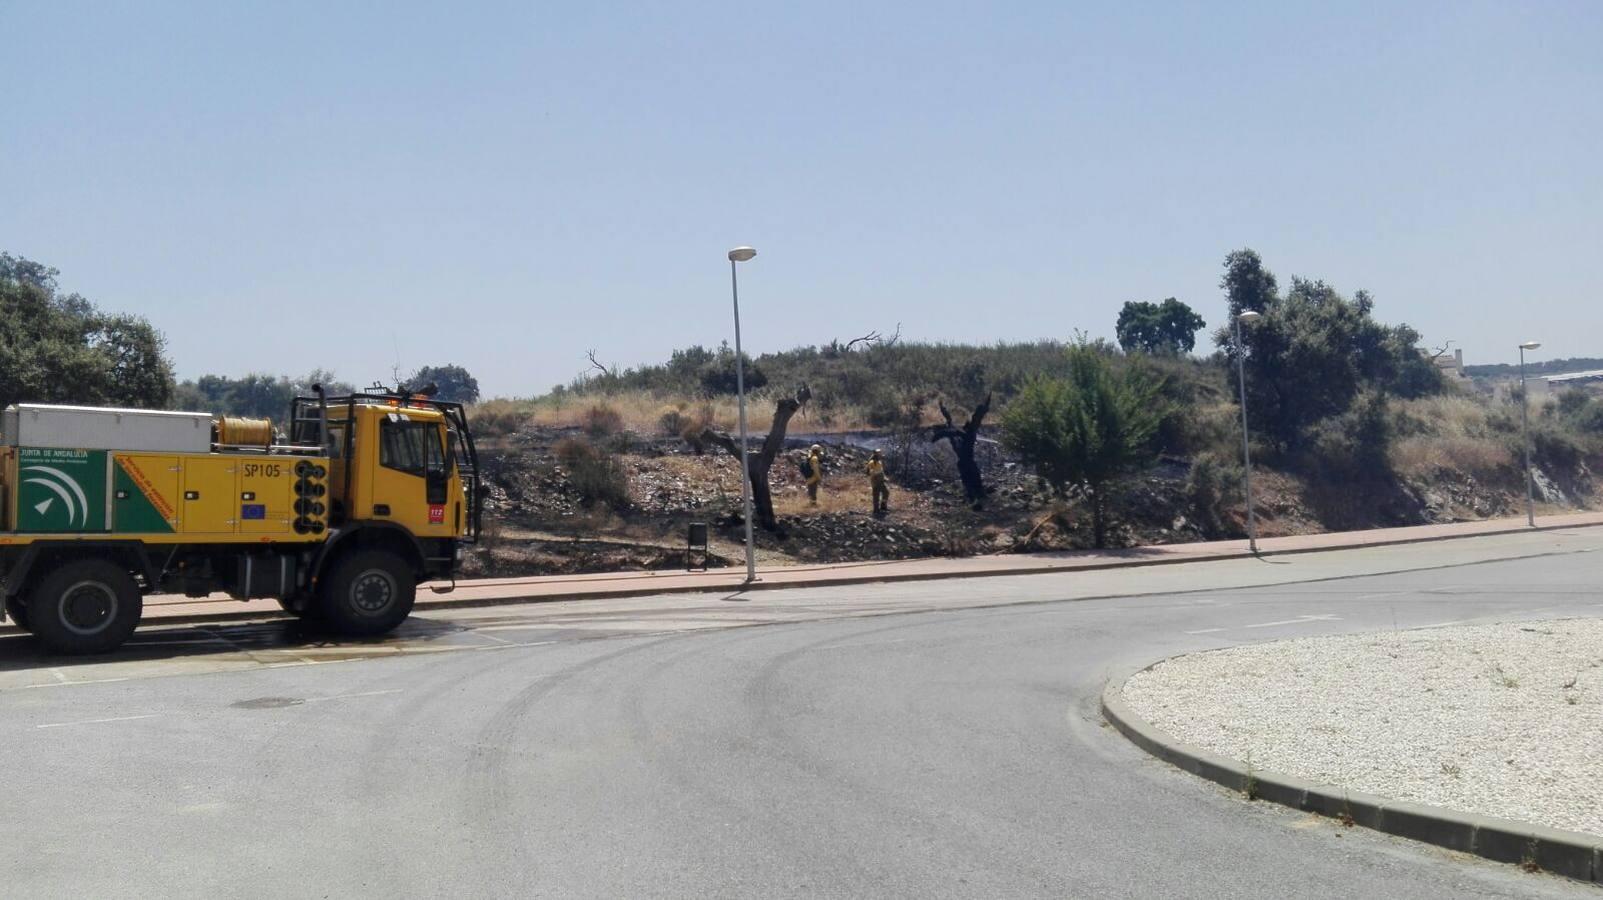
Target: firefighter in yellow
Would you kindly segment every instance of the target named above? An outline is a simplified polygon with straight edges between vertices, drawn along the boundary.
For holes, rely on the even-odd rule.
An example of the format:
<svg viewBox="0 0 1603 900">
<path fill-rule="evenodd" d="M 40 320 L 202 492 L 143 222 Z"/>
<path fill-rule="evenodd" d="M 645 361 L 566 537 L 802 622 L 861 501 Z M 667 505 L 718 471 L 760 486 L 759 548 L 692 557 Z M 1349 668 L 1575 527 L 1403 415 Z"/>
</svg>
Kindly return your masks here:
<svg viewBox="0 0 1603 900">
<path fill-rule="evenodd" d="M 884 464 L 881 451 L 876 448 L 866 466 L 866 471 L 870 480 L 874 513 L 888 512 L 888 502 L 889 492 L 886 484 Z"/>
<path fill-rule="evenodd" d="M 811 446 L 807 462 L 807 475 L 806 484 L 810 505 L 816 506 L 819 488 L 823 475 L 822 456 L 823 448 L 818 443 Z"/>
</svg>

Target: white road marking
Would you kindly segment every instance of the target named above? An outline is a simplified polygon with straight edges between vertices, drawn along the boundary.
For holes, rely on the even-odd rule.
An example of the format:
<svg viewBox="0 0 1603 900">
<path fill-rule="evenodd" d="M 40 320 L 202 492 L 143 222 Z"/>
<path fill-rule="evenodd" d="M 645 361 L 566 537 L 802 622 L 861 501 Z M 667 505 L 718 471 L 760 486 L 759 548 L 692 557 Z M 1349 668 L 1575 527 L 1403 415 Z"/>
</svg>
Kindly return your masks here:
<svg viewBox="0 0 1603 900">
<path fill-rule="evenodd" d="M 26 689 L 99 684 L 127 681 L 129 677 L 117 677 L 113 678 L 47 683 L 29 684 L 19 686 Z"/>
<path fill-rule="evenodd" d="M 1292 619 L 1246 625 L 1242 628 L 1259 628 L 1306 624 L 1323 621 L 1336 621 L 1340 618 L 1334 615 L 1325 614 L 1323 615 L 1306 615 Z"/>
<path fill-rule="evenodd" d="M 1209 628 L 1183 632 L 1190 635 L 1195 635 L 1208 634 L 1220 632 L 1226 630 L 1223 628 Z"/>
<path fill-rule="evenodd" d="M 43 729 L 81 725 L 87 725 L 131 721 L 157 717 L 161 714 L 143 714 L 141 715 L 74 721 L 42 724 L 36 725 L 36 729 Z"/>
<path fill-rule="evenodd" d="M 305 698 L 304 703 L 310 703 L 388 695 L 402 693 L 403 689 L 384 690 L 354 693 L 321 697 Z"/>
</svg>

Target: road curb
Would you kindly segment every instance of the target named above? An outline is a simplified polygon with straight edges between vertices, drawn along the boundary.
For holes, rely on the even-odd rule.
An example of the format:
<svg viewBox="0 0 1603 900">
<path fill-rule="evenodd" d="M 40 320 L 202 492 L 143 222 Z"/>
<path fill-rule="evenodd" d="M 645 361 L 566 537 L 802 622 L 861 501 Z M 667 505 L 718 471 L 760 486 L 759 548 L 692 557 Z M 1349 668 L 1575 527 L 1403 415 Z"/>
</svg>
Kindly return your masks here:
<svg viewBox="0 0 1603 900">
<path fill-rule="evenodd" d="M 579 600 L 622 599 L 669 594 L 742 593 L 757 591 L 974 578 L 1104 571 L 1115 569 L 1213 562 L 1255 558 L 1255 554 L 1243 549 L 1164 559 L 1110 559 L 1069 566 L 1057 564 L 963 571 L 847 574 L 807 581 L 759 581 L 749 584 L 716 584 L 661 587 L 648 585 L 584 590 L 568 595 L 532 594 L 458 600 L 420 600 L 416 612 Z M 1259 550 L 1257 558 L 1353 550 L 1581 528 L 1603 527 L 1603 523 L 1537 525 L 1516 525 L 1470 534 L 1446 534 L 1364 539 L 1341 545 Z M 241 621 L 269 621 L 293 618 L 289 614 L 266 611 L 233 610 L 224 612 L 204 612 L 146 618 L 144 625 L 187 625 Z M 8 622 L 0 625 L 0 636 L 23 634 L 23 630 Z M 474 587 L 475 581 L 458 582 L 461 587 Z"/>
<path fill-rule="evenodd" d="M 1100 698 L 1103 717 L 1134 744 L 1158 759 L 1254 799 L 1267 801 L 1376 830 L 1497 861 L 1535 867 L 1584 882 L 1603 884 L 1603 838 L 1552 828 L 1375 796 L 1312 783 L 1281 773 L 1255 769 L 1249 765 L 1179 741 L 1139 717 L 1122 701 L 1122 691 L 1130 675 L 1109 683 Z M 1138 671 L 1146 671 L 1168 660 L 1161 660 Z"/>
</svg>

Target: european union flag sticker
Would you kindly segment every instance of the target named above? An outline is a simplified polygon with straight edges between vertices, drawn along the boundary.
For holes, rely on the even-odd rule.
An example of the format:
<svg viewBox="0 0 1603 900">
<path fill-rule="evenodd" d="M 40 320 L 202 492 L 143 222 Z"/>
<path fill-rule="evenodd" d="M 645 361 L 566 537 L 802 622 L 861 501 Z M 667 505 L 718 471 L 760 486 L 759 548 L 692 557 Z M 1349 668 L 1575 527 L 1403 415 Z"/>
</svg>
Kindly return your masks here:
<svg viewBox="0 0 1603 900">
<path fill-rule="evenodd" d="M 241 508 L 241 520 L 264 520 L 266 517 L 266 509 L 265 504 L 243 504 Z"/>
</svg>

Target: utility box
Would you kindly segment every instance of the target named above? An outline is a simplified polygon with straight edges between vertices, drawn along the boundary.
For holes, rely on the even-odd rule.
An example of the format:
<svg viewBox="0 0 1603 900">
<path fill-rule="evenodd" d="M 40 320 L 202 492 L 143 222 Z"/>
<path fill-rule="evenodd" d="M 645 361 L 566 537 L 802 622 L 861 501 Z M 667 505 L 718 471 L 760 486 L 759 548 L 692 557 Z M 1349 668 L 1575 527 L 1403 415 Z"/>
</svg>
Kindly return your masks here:
<svg viewBox="0 0 1603 900">
<path fill-rule="evenodd" d="M 211 449 L 213 419 L 208 413 L 115 409 L 34 404 L 16 404 L 6 408 L 0 419 L 0 441 L 11 447 L 58 448 L 183 453 L 208 453 Z"/>
</svg>

